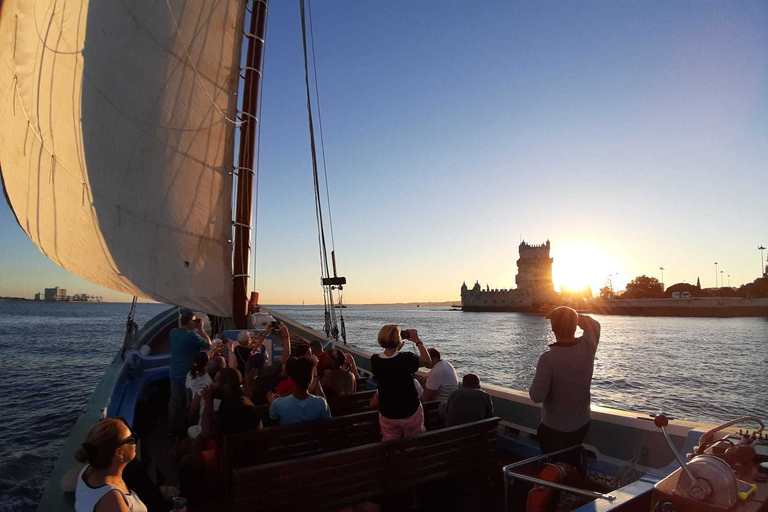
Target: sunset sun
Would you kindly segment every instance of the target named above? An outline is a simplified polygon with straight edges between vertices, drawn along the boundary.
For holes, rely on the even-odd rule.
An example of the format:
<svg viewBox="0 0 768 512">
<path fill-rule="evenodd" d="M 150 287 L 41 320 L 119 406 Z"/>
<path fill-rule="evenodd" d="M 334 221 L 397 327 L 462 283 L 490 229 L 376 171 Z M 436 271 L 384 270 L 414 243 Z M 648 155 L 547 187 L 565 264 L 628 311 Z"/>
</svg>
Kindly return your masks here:
<svg viewBox="0 0 768 512">
<path fill-rule="evenodd" d="M 610 275 L 613 280 L 614 288 L 618 288 L 617 281 L 620 277 L 621 267 L 613 255 L 600 248 L 589 245 L 566 245 L 552 250 L 553 264 L 553 281 L 556 289 L 580 290 L 589 286 L 595 294 L 604 286 Z"/>
</svg>

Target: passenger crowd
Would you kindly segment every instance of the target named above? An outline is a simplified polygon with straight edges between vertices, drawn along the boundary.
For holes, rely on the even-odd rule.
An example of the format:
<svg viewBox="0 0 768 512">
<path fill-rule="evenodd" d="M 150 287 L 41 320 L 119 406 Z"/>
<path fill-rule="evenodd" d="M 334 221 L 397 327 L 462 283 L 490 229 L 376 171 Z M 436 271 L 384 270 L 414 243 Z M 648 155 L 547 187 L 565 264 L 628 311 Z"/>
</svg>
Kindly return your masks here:
<svg viewBox="0 0 768 512">
<path fill-rule="evenodd" d="M 290 333 L 284 324 L 275 321 L 258 333 L 240 331 L 235 342 L 219 334 L 212 340 L 206 332 L 203 320 L 192 314 L 181 315 L 180 327 L 170 331 L 170 396 L 168 408 L 168 431 L 173 440 L 171 455 L 177 458 L 181 495 L 190 500 L 203 499 L 212 482 L 218 481 L 217 466 L 221 437 L 262 428 L 265 422 L 282 426 L 329 419 L 331 414 L 326 397 L 354 394 L 357 390 L 358 372 L 353 356 L 338 349 L 325 351 L 319 342 L 292 345 Z M 491 397 L 482 390 L 479 376 L 466 374 L 460 382 L 453 366 L 436 347 L 426 348 L 416 329 L 402 329 L 396 325 L 386 325 L 378 332 L 378 343 L 383 351 L 371 357 L 371 369 L 378 389 L 369 406 L 378 410 L 383 441 L 413 436 L 425 431 L 423 402 L 439 401 L 439 422 L 447 427 L 494 416 Z M 123 470 L 135 456 L 137 439 L 125 421 L 110 418 L 93 427 L 77 456 L 88 465 L 78 475 L 76 511 L 101 512 L 115 510 L 147 511 L 136 493 L 131 491 L 123 479 Z M 271 335 L 281 340 L 282 352 L 274 362 L 264 343 Z M 425 377 L 416 376 L 419 368 L 432 369 Z M 408 344 L 414 345 L 417 353 L 401 349 Z"/>
</svg>

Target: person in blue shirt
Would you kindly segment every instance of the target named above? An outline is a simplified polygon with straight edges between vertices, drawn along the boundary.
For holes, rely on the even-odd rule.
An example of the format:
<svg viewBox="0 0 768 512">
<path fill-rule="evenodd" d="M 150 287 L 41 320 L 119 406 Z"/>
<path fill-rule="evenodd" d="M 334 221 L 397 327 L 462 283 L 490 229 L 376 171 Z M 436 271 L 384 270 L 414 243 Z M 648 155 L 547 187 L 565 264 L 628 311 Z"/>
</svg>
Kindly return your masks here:
<svg viewBox="0 0 768 512">
<path fill-rule="evenodd" d="M 190 369 L 196 356 L 200 351 L 211 347 L 211 340 L 204 328 L 204 320 L 191 313 L 183 313 L 180 320 L 180 327 L 172 329 L 169 336 L 170 346 L 169 372 L 170 382 L 170 397 L 168 413 L 168 424 L 169 432 L 174 434 L 183 430 L 183 425 L 180 424 L 185 415 L 186 397 L 185 382 L 187 373 Z"/>
<path fill-rule="evenodd" d="M 295 383 L 292 394 L 285 397 L 278 397 L 270 392 L 267 397 L 271 405 L 269 410 L 270 418 L 278 420 L 281 426 L 314 421 L 324 419 L 329 419 L 331 414 L 324 396 L 316 396 L 308 392 L 313 385 L 316 393 L 322 395 L 322 389 L 316 374 L 317 359 L 308 355 L 297 359 L 290 376 L 294 379 Z"/>
</svg>

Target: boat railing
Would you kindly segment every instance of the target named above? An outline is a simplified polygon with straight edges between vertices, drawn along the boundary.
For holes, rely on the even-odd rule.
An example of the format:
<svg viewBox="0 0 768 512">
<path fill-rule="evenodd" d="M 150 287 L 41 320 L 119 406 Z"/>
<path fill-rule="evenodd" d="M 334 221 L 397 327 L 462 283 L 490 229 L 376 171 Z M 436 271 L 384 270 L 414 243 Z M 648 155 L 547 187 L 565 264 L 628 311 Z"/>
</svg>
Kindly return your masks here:
<svg viewBox="0 0 768 512">
<path fill-rule="evenodd" d="M 615 500 L 617 496 L 610 494 L 606 494 L 545 480 L 528 475 L 519 470 L 523 467 L 538 462 L 546 460 L 572 452 L 583 449 L 583 445 L 576 445 L 571 447 L 554 452 L 544 454 L 506 465 L 502 468 L 504 488 L 504 502 L 506 507 L 509 502 L 509 488 L 515 479 L 525 481 L 536 485 L 555 489 L 583 496 L 594 499 L 601 499 L 609 501 Z"/>
</svg>

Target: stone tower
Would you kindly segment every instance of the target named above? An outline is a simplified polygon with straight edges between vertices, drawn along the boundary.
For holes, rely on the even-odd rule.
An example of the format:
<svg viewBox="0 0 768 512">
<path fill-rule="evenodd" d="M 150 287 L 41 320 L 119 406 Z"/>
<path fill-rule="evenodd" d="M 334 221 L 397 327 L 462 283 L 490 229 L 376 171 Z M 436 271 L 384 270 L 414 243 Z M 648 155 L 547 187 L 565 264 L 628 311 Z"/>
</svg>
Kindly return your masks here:
<svg viewBox="0 0 768 512">
<path fill-rule="evenodd" d="M 537 245 L 530 245 L 523 241 L 519 246 L 518 273 L 515 279 L 518 290 L 532 297 L 535 303 L 543 302 L 551 299 L 554 295 L 554 286 L 552 280 L 552 266 L 553 260 L 550 256 L 550 243 L 548 239 L 545 244 Z"/>
</svg>

